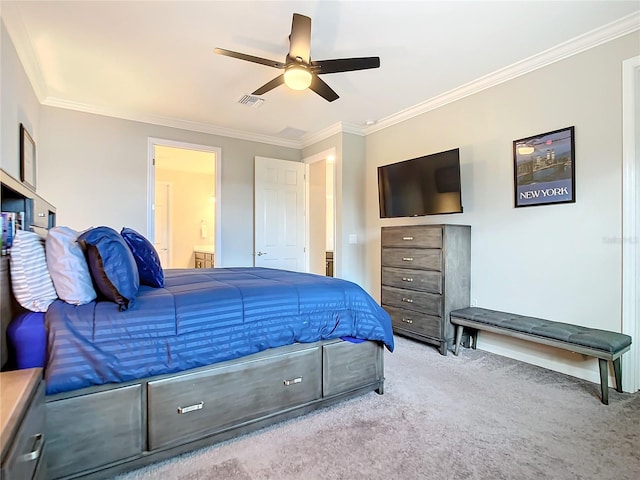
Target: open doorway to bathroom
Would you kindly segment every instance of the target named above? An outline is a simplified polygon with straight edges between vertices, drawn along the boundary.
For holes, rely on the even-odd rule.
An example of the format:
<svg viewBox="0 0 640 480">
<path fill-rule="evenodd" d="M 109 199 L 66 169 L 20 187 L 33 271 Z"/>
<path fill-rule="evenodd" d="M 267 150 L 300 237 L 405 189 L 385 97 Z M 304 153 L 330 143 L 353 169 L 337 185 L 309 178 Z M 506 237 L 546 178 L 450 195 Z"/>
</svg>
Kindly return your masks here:
<svg viewBox="0 0 640 480">
<path fill-rule="evenodd" d="M 307 166 L 307 209 L 308 213 L 307 226 L 308 272 L 329 276 L 334 276 L 335 211 L 334 186 L 335 180 L 335 156 L 333 149 L 304 159 Z"/>
<path fill-rule="evenodd" d="M 220 149 L 212 147 L 153 139 L 150 148 L 151 161 L 150 176 L 150 191 L 149 196 L 150 210 L 149 217 L 152 224 L 153 242 L 160 257 L 163 268 L 210 268 L 220 265 L 219 236 L 218 232 L 220 204 L 219 194 L 220 184 L 219 179 Z"/>
</svg>

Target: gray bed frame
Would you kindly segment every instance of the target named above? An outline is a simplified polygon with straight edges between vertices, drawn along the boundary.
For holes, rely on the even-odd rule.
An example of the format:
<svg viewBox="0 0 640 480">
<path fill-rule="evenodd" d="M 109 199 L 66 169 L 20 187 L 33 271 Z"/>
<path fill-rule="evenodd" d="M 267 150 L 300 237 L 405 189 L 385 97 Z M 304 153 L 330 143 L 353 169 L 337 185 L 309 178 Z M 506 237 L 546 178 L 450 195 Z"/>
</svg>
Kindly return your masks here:
<svg viewBox="0 0 640 480">
<path fill-rule="evenodd" d="M 162 375 L 124 383 L 92 387 L 46 397 L 47 426 L 45 436 L 48 475 L 49 479 L 105 478 L 192 450 L 232 438 L 374 390 L 382 395 L 384 386 L 383 346 L 376 342 L 353 343 L 336 339 L 307 344 L 296 344 L 268 350 L 242 358 L 168 375 Z M 3 256 L 0 271 L 0 286 L 4 300 L 2 310 L 2 337 L 17 308 L 9 290 L 7 258 Z"/>
</svg>

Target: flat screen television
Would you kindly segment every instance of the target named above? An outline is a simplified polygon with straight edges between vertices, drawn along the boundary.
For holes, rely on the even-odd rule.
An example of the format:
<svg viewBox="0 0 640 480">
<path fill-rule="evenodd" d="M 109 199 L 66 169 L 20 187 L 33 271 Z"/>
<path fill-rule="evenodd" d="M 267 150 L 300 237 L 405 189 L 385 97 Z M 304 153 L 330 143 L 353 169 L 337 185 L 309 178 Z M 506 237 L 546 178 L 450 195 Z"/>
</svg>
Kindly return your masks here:
<svg viewBox="0 0 640 480">
<path fill-rule="evenodd" d="M 459 148 L 378 167 L 378 181 L 380 218 L 408 217 L 440 214 L 461 213 L 463 209 L 461 199 Z"/>
</svg>

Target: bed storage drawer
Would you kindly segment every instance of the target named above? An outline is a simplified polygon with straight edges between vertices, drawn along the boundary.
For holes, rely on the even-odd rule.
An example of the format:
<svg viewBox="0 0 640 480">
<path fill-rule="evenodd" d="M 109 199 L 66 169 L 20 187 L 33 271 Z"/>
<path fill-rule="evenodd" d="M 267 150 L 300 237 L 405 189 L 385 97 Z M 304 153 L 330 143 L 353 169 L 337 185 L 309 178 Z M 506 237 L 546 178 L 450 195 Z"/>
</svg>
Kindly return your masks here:
<svg viewBox="0 0 640 480">
<path fill-rule="evenodd" d="M 50 401 L 46 402 L 46 415 L 48 443 L 48 478 L 55 479 L 74 473 L 88 470 L 130 457 L 139 456 L 142 451 L 142 420 L 141 385 L 132 385 L 112 390 L 93 393 L 91 404 L 82 396 Z"/>
<path fill-rule="evenodd" d="M 245 362 L 217 366 L 207 370 L 148 383 L 148 436 L 150 450 L 194 440 L 244 421 L 250 421 L 280 410 L 309 402 L 321 397 L 321 350 L 317 345 L 283 354 L 249 356 Z"/>
<path fill-rule="evenodd" d="M 383 375 L 382 348 L 378 343 L 370 341 L 357 344 L 346 341 L 338 341 L 338 342 L 323 345 L 323 396 L 326 397 L 346 392 L 363 386 L 372 384 L 381 380 Z"/>
</svg>

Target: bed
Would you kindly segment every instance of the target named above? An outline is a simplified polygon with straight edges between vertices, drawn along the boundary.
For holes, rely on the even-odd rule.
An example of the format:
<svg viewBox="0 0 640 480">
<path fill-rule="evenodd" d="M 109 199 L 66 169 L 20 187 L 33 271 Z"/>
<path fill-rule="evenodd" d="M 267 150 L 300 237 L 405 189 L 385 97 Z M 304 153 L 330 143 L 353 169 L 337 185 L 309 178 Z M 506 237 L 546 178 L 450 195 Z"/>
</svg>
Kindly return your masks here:
<svg viewBox="0 0 640 480">
<path fill-rule="evenodd" d="M 57 298 L 42 313 L 15 316 L 9 331 L 18 321 L 29 322 L 22 330 L 46 335 L 46 353 L 41 353 L 47 390 L 46 403 L 47 422 L 46 441 L 49 478 L 106 478 L 137 467 L 240 435 L 370 391 L 384 393 L 383 349 L 394 350 L 390 318 L 373 299 L 356 284 L 336 278 L 280 270 L 246 267 L 236 268 L 157 270 L 163 277 L 163 287 L 140 284 L 131 300 L 119 284 L 120 300 L 100 295 L 94 300 L 77 306 Z M 3 290 L 9 287 L 5 274 L 1 280 Z"/>
</svg>

